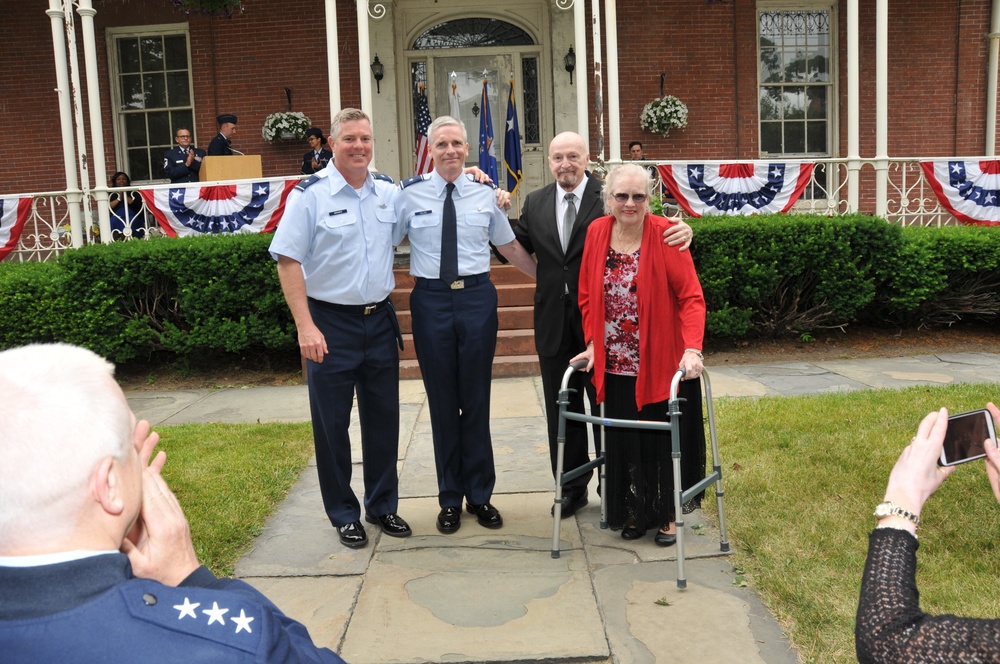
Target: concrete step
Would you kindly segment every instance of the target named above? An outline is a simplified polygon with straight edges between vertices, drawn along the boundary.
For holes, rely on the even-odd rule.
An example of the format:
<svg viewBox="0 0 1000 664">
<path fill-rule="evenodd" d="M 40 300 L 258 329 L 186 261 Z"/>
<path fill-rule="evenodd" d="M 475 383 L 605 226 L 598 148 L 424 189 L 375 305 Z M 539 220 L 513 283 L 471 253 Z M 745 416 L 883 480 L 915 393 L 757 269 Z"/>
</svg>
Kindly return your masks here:
<svg viewBox="0 0 1000 664">
<path fill-rule="evenodd" d="M 516 356 L 495 356 L 493 364 L 493 377 L 518 377 L 539 375 L 539 365 L 537 355 L 518 355 Z M 400 362 L 400 379 L 417 379 L 421 377 L 417 359 L 407 359 Z"/>
</svg>

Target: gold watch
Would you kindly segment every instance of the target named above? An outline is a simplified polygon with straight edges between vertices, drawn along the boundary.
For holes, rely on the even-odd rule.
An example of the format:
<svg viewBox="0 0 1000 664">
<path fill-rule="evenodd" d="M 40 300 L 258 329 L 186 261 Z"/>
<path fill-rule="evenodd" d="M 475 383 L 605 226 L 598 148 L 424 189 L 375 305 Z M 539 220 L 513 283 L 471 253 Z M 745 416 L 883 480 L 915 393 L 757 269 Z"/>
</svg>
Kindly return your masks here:
<svg viewBox="0 0 1000 664">
<path fill-rule="evenodd" d="M 919 527 L 920 520 L 918 515 L 887 501 L 878 504 L 874 512 L 874 516 L 880 520 L 892 516 L 898 516 L 908 520 L 913 523 L 915 527 Z"/>
</svg>

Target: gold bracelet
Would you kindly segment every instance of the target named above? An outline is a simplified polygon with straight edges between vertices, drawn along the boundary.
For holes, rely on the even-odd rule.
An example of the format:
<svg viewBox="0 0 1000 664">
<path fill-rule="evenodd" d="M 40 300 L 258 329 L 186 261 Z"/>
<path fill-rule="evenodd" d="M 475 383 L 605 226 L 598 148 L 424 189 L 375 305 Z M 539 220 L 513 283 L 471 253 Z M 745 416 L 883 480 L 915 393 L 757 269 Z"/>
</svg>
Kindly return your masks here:
<svg viewBox="0 0 1000 664">
<path fill-rule="evenodd" d="M 691 348 L 687 349 L 686 348 L 684 352 L 688 352 L 696 354 L 699 358 L 700 360 L 704 361 L 704 357 L 701 351 L 697 349 Z"/>
</svg>

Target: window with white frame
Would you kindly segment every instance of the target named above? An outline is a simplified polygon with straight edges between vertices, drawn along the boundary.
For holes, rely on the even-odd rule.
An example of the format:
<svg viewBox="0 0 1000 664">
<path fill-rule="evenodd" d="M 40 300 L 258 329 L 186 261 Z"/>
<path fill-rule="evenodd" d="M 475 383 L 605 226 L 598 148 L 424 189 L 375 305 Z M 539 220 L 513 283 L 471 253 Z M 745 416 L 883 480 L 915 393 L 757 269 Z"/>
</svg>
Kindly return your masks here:
<svg viewBox="0 0 1000 664">
<path fill-rule="evenodd" d="M 763 158 L 778 156 L 798 158 L 831 156 L 836 103 L 833 67 L 832 7 L 828 5 L 811 8 L 796 8 L 788 6 L 760 7 L 758 13 L 758 30 L 760 153 Z M 815 186 L 803 193 L 805 198 L 825 198 L 830 190 L 825 164 L 818 164 L 814 176 Z"/>
<path fill-rule="evenodd" d="M 163 153 L 170 149 L 176 129 L 186 127 L 194 132 L 194 111 L 188 34 L 186 25 L 152 27 L 137 33 L 134 29 L 109 31 L 108 39 L 112 72 L 112 91 L 118 170 L 125 170 L 133 181 L 149 181 L 163 178 L 162 165 Z"/>
</svg>

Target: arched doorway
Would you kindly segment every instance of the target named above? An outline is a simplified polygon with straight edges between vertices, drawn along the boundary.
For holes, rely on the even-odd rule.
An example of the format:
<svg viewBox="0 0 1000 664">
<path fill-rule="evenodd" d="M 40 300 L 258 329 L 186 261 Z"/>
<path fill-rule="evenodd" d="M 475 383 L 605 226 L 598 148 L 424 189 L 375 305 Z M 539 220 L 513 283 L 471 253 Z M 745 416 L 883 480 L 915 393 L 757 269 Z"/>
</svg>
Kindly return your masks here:
<svg viewBox="0 0 1000 664">
<path fill-rule="evenodd" d="M 506 182 L 503 160 L 508 98 L 512 80 L 520 133 L 523 179 L 517 193 L 522 195 L 544 184 L 547 172 L 544 166 L 544 137 L 551 135 L 551 112 L 539 93 L 544 87 L 544 49 L 526 28 L 504 19 L 484 16 L 466 16 L 443 21 L 429 22 L 413 31 L 408 43 L 403 46 L 409 73 L 408 87 L 409 113 L 413 117 L 413 106 L 422 86 L 432 118 L 452 113 L 452 93 L 457 96 L 460 119 L 465 123 L 469 136 L 470 150 L 469 165 L 477 164 L 481 117 L 483 113 L 483 80 L 487 80 L 488 100 L 493 129 L 495 150 L 503 186 Z M 409 142 L 411 155 L 415 141 L 415 130 L 411 120 L 408 130 L 401 122 L 400 129 Z M 514 211 L 519 210 L 519 202 L 515 201 Z"/>
</svg>

